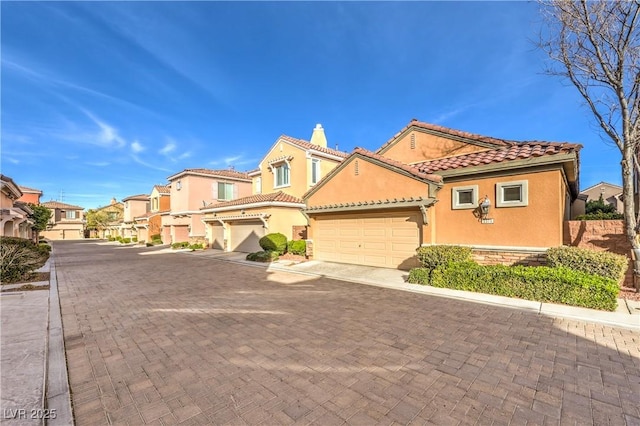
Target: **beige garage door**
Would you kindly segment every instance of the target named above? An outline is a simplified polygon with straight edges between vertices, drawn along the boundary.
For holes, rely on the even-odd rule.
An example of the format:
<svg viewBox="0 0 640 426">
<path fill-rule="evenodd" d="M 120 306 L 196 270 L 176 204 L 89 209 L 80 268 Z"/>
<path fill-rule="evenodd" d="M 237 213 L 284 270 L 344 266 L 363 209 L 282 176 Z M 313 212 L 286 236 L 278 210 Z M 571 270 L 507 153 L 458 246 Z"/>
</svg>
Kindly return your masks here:
<svg viewBox="0 0 640 426">
<path fill-rule="evenodd" d="M 241 222 L 235 222 L 230 224 L 230 251 L 249 252 L 254 252 L 262 250 L 258 242 L 261 237 L 265 235 L 264 227 L 262 221 L 245 221 Z"/>
<path fill-rule="evenodd" d="M 223 226 L 219 224 L 215 224 L 210 226 L 210 231 L 212 232 L 211 243 L 211 248 L 216 249 L 224 249 L 224 230 Z"/>
<path fill-rule="evenodd" d="M 415 251 L 420 241 L 421 216 L 417 213 L 412 212 L 367 214 L 358 213 L 336 216 L 316 217 L 314 233 L 314 257 L 319 260 L 392 268 L 409 269 L 416 266 Z"/>
</svg>

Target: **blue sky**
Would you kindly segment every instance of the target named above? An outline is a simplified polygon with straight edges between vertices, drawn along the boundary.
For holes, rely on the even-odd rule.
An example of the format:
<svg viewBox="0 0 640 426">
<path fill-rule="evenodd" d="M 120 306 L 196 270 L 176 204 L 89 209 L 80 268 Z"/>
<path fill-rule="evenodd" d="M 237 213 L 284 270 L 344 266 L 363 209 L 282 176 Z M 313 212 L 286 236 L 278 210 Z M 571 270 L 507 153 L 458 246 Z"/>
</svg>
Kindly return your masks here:
<svg viewBox="0 0 640 426">
<path fill-rule="evenodd" d="M 536 4 L 525 2 L 202 2 L 1 2 L 1 171 L 19 184 L 44 190 L 43 201 L 55 199 L 89 208 L 107 204 L 111 198 L 150 192 L 154 184 L 164 184 L 168 176 L 189 167 L 253 169 L 281 133 L 308 140 L 316 123 L 322 123 L 331 147 L 349 151 L 357 146 L 375 150 L 414 118 L 456 129 L 507 139 L 581 142 L 581 188 L 605 181 L 620 184 L 619 150 L 606 142 L 573 86 L 543 74 L 546 58 L 532 43 L 541 26 Z"/>
</svg>

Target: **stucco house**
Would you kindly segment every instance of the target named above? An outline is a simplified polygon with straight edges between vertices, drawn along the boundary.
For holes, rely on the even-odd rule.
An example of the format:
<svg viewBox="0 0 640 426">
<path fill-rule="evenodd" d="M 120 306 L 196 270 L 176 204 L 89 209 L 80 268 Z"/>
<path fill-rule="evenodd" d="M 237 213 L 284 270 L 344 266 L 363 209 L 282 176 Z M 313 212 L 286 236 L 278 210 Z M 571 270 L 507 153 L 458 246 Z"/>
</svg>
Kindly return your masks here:
<svg viewBox="0 0 640 426">
<path fill-rule="evenodd" d="M 530 259 L 534 262 L 548 247 L 563 245 L 563 222 L 571 217 L 571 205 L 578 195 L 578 158 L 581 144 L 532 141 L 519 142 L 473 134 L 413 120 L 374 153 L 358 148 L 303 196 L 314 259 L 404 269 L 416 266 L 415 250 L 422 245 L 451 244 L 471 246 L 478 260 L 488 263 L 499 263 Z"/>
<path fill-rule="evenodd" d="M 187 169 L 168 177 L 170 192 L 170 212 L 161 214 L 162 238 L 164 243 L 188 242 L 193 243 L 206 243 L 207 239 L 203 216 L 202 207 L 240 198 L 251 195 L 251 179 L 247 173 L 231 170 L 216 170 L 200 168 Z"/>
<path fill-rule="evenodd" d="M 622 191 L 623 189 L 621 186 L 605 182 L 599 182 L 599 183 L 583 190 L 579 193 L 586 197 L 586 201 L 597 201 L 602 195 L 604 202 L 615 207 L 618 213 L 623 213 Z"/>
<path fill-rule="evenodd" d="M 149 211 L 142 215 L 134 217 L 135 227 L 137 231 L 138 241 L 150 241 L 153 235 L 162 235 L 162 215 L 170 212 L 170 187 L 166 185 L 154 185 L 151 192 L 148 197 L 149 199 Z"/>
<path fill-rule="evenodd" d="M 50 220 L 49 225 L 45 231 L 40 232 L 40 237 L 52 240 L 84 239 L 84 208 L 79 206 L 72 205 L 56 201 L 49 201 L 40 204 L 52 210 L 52 216 Z"/>
<path fill-rule="evenodd" d="M 18 237 L 23 238 L 30 239 L 34 238 L 34 233 L 32 229 L 33 222 L 30 218 L 32 211 L 26 202 L 19 201 L 24 195 L 19 186 L 10 177 L 0 174 L 0 236 Z"/>
<path fill-rule="evenodd" d="M 34 204 L 36 205 L 40 204 L 40 199 L 43 194 L 41 190 L 19 185 L 19 189 L 23 194 L 17 201 L 30 204 Z"/>
<path fill-rule="evenodd" d="M 248 173 L 252 180 L 252 195 L 224 202 L 213 203 L 201 209 L 207 228 L 207 239 L 210 247 L 229 251 L 252 252 L 261 250 L 258 240 L 267 233 L 283 233 L 289 240 L 294 239 L 306 238 L 307 219 L 302 211 L 305 206 L 301 198 L 304 193 L 319 182 L 321 178 L 333 170 L 348 154 L 327 147 L 327 140 L 322 126 L 318 124 L 313 131 L 310 142 L 284 135 L 277 139 L 260 162 L 258 168 Z"/>
<path fill-rule="evenodd" d="M 119 202 L 113 197 L 108 205 L 99 207 L 93 210 L 97 213 L 103 212 L 107 216 L 108 222 L 96 229 L 90 230 L 90 237 L 95 238 L 107 238 L 111 236 L 115 237 L 119 235 L 119 231 L 123 220 L 124 206 L 123 202 Z"/>
<path fill-rule="evenodd" d="M 145 194 L 138 194 L 136 195 L 128 196 L 122 200 L 124 206 L 122 222 L 119 229 L 119 235 L 124 238 L 138 238 L 138 232 L 134 218 L 144 215 L 149 211 L 149 195 Z"/>
</svg>

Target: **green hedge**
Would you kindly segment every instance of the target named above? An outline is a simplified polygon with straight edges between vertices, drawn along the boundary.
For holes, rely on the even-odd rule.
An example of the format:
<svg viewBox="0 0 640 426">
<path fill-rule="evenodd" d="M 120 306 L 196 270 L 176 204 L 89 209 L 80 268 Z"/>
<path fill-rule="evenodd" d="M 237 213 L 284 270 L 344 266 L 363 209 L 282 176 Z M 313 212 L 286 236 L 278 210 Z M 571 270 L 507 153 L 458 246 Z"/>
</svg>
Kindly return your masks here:
<svg viewBox="0 0 640 426">
<path fill-rule="evenodd" d="M 192 250 L 200 250 L 204 249 L 204 244 L 199 243 L 189 244 L 188 248 Z"/>
<path fill-rule="evenodd" d="M 587 221 L 592 220 L 619 220 L 624 219 L 624 215 L 622 213 L 614 212 L 598 212 L 594 213 L 590 213 L 576 216 L 576 220 L 583 220 Z"/>
<path fill-rule="evenodd" d="M 127 237 L 123 238 L 122 237 L 121 243 L 124 244 L 129 244 L 131 242 L 131 238 Z"/>
<path fill-rule="evenodd" d="M 287 251 L 290 253 L 297 255 L 306 255 L 306 241 L 304 240 L 298 240 L 296 241 L 290 241 L 288 244 Z"/>
<path fill-rule="evenodd" d="M 190 245 L 189 242 L 178 242 L 171 244 L 171 248 L 174 249 L 178 249 L 189 248 Z"/>
<path fill-rule="evenodd" d="M 27 239 L 12 237 L 0 237 L 0 281 L 6 283 L 17 282 L 29 275 L 30 273 L 44 265 L 49 257 L 51 248 L 47 245 L 37 245 L 32 241 Z"/>
<path fill-rule="evenodd" d="M 246 260 L 262 262 L 269 262 L 277 260 L 279 258 L 279 254 L 274 251 L 259 251 L 261 252 L 250 253 L 246 255 Z"/>
<path fill-rule="evenodd" d="M 547 265 L 553 267 L 564 267 L 612 279 L 618 283 L 622 282 L 626 271 L 628 267 L 628 258 L 624 256 L 607 252 L 602 252 L 574 247 L 564 246 L 562 247 L 550 248 L 547 252 Z"/>
<path fill-rule="evenodd" d="M 427 269 L 432 270 L 442 265 L 446 265 L 451 262 L 463 262 L 471 260 L 471 248 L 451 245 L 434 245 L 430 246 L 424 246 L 417 249 L 417 257 L 422 267 Z"/>
<path fill-rule="evenodd" d="M 261 248 L 265 251 L 273 251 L 279 254 L 284 254 L 287 248 L 287 240 L 286 236 L 280 233 L 272 233 L 266 235 L 259 240 L 259 244 Z"/>
<path fill-rule="evenodd" d="M 409 278 L 410 282 L 430 285 L 437 287 L 471 291 L 544 302 L 561 303 L 569 305 L 613 311 L 617 306 L 618 284 L 611 279 L 562 267 L 537 267 L 494 265 L 481 265 L 471 262 L 453 262 L 445 266 L 441 266 L 431 271 L 430 278 L 427 269 L 411 270 Z"/>
</svg>

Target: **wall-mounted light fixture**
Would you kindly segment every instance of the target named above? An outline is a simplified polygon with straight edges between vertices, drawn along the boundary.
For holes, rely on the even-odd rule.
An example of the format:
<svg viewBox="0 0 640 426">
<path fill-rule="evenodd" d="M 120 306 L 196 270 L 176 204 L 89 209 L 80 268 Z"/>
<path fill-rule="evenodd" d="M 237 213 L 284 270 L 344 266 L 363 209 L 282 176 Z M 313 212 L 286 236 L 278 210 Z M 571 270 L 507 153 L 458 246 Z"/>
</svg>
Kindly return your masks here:
<svg viewBox="0 0 640 426">
<path fill-rule="evenodd" d="M 482 201 L 480 205 L 481 213 L 481 219 L 483 220 L 487 220 L 488 218 L 489 211 L 491 204 L 490 200 L 489 200 L 488 196 L 485 196 L 484 200 Z"/>
<path fill-rule="evenodd" d="M 242 211 L 241 209 L 241 214 L 244 215 L 246 213 L 244 209 Z"/>
</svg>

